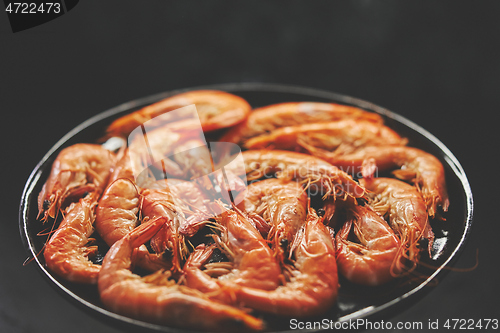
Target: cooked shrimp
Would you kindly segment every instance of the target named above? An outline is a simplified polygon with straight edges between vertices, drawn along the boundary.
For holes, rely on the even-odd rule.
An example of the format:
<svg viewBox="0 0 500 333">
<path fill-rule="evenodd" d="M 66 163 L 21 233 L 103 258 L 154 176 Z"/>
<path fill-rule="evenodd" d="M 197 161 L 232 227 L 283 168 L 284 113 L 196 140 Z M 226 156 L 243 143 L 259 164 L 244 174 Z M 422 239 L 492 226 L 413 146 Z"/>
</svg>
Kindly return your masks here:
<svg viewBox="0 0 500 333">
<path fill-rule="evenodd" d="M 194 179 L 198 178 L 203 188 L 208 189 L 212 188 L 212 184 L 208 178 L 202 176 L 208 175 L 212 173 L 213 169 L 212 161 L 208 147 L 206 144 L 205 140 L 195 139 L 191 139 L 176 146 L 174 150 L 174 159 L 177 163 L 184 171 L 185 179 Z"/>
<path fill-rule="evenodd" d="M 46 244 L 44 252 L 44 256 L 47 267 L 53 272 L 59 276 L 71 282 L 93 284 L 97 283 L 97 279 L 101 266 L 93 263 L 88 258 L 97 253 L 97 246 L 88 246 L 90 236 L 93 232 L 93 223 L 95 218 L 94 209 L 97 204 L 98 192 L 93 192 L 68 207 L 65 215 L 59 227 Z"/>
<path fill-rule="evenodd" d="M 417 148 L 401 146 L 380 146 L 378 147 L 367 147 L 361 148 L 350 154 L 337 154 L 315 149 L 309 150 L 312 154 L 325 160 L 341 168 L 358 167 L 362 167 L 362 173 L 365 178 L 370 177 L 374 174 L 376 170 L 381 171 L 390 170 L 390 169 L 399 167 L 402 169 L 393 171 L 394 175 L 399 178 L 405 180 L 412 180 L 422 194 L 427 206 L 429 216 L 433 218 L 438 211 L 439 205 L 445 213 L 448 209 L 449 203 L 446 187 L 445 175 L 443 166 L 439 160 L 434 156 Z"/>
<path fill-rule="evenodd" d="M 151 246 L 156 253 L 162 253 L 167 249 L 171 254 L 172 263 L 174 270 L 181 270 L 180 261 L 187 255 L 187 249 L 185 245 L 184 236 L 180 234 L 179 229 L 181 222 L 185 217 L 182 207 L 177 199 L 168 188 L 163 190 L 155 189 L 147 189 L 141 191 L 142 201 L 141 211 L 144 218 L 152 219 L 163 218 L 166 223 L 164 229 L 151 239 Z"/>
<path fill-rule="evenodd" d="M 144 183 L 149 182 L 148 175 L 143 173 L 146 169 L 152 166 L 161 171 L 167 176 L 172 177 L 182 177 L 184 173 L 179 165 L 168 157 L 173 154 L 174 147 L 187 139 L 182 133 L 174 131 L 168 125 L 147 132 L 145 134 L 141 131 L 132 133 L 129 139 L 129 154 L 133 172 L 139 185 L 145 187 Z"/>
<path fill-rule="evenodd" d="M 274 251 L 282 263 L 285 258 L 285 252 L 292 254 L 293 250 L 288 251 L 288 246 L 292 244 L 295 235 L 306 220 L 308 201 L 308 197 L 306 192 L 301 185 L 296 182 L 282 179 L 267 179 L 261 181 L 255 182 L 249 185 L 246 192 L 243 192 L 244 198 L 240 200 L 237 197 L 238 208 L 250 215 L 257 215 L 262 218 L 271 225 L 269 233 L 268 239 L 272 241 Z"/>
<path fill-rule="evenodd" d="M 38 196 L 38 202 L 39 216 L 43 215 L 42 221 L 47 221 L 49 217 L 54 218 L 62 207 L 65 200 L 73 196 L 77 197 L 86 192 L 99 191 L 103 191 L 107 183 L 111 168 L 114 162 L 114 158 L 113 153 L 105 149 L 99 145 L 91 144 L 76 144 L 62 150 L 53 163 L 50 175 L 47 180 Z"/>
<path fill-rule="evenodd" d="M 268 133 L 280 127 L 293 126 L 300 125 L 306 123 L 328 122 L 347 118 L 364 119 L 380 123 L 382 122 L 381 116 L 375 113 L 368 112 L 358 108 L 354 107 L 330 103 L 304 102 L 291 102 L 271 105 L 256 109 L 251 113 L 245 121 L 231 129 L 222 137 L 220 141 L 242 144 L 249 139 L 256 136 Z"/>
<path fill-rule="evenodd" d="M 100 200 L 96 210 L 95 229 L 107 244 L 111 246 L 117 241 L 134 229 L 138 224 L 139 201 L 140 199 L 139 190 L 134 181 L 127 154 L 125 153 L 115 167 L 113 173 L 110 178 L 112 181 L 105 190 Z M 142 246 L 137 249 L 137 253 L 134 261 L 138 266 L 148 270 L 153 271 L 171 266 L 165 261 L 164 261 L 161 254 L 149 253 L 147 246 Z"/>
<path fill-rule="evenodd" d="M 305 222 L 294 237 L 294 264 L 289 268 L 290 280 L 284 284 L 273 290 L 266 290 L 237 285 L 229 281 L 221 281 L 221 277 L 216 281 L 218 288 L 211 293 L 211 297 L 232 304 L 237 304 L 260 311 L 274 314 L 298 317 L 304 317 L 321 314 L 328 310 L 336 300 L 338 292 L 338 280 L 334 246 L 329 233 L 322 221 L 311 208 Z M 207 274 L 197 274 L 199 285 L 214 286 L 214 282 Z"/>
<path fill-rule="evenodd" d="M 133 250 L 148 241 L 159 229 L 163 228 L 166 222 L 161 218 L 143 224 L 114 244 L 105 256 L 99 276 L 98 285 L 101 300 L 108 309 L 119 314 L 137 319 L 164 325 L 195 329 L 218 331 L 226 331 L 247 329 L 260 330 L 264 327 L 262 321 L 249 315 L 243 311 L 236 308 L 211 301 L 201 293 L 187 287 L 177 285 L 175 281 L 171 280 L 169 271 L 160 271 L 144 278 L 131 272 Z"/>
<path fill-rule="evenodd" d="M 209 198 L 206 193 L 202 191 L 198 185 L 195 182 L 169 178 L 171 179 L 158 180 L 151 188 L 153 189 L 166 190 L 168 189 L 173 196 L 179 199 L 176 203 L 179 205 L 179 210 L 183 212 L 186 218 L 179 221 L 179 233 L 188 238 L 192 237 L 205 224 L 199 223 L 210 214 L 207 206 L 210 202 Z"/>
<path fill-rule="evenodd" d="M 279 284 L 280 276 L 281 272 L 280 267 L 267 243 L 246 216 L 239 212 L 229 210 L 216 217 L 217 225 L 221 230 L 221 236 L 215 238 L 222 250 L 231 259 L 232 267 L 227 273 L 218 278 L 219 281 L 229 282 L 242 286 L 246 286 L 260 289 L 269 290 L 275 289 Z M 218 289 L 218 286 L 206 286 L 203 282 L 205 279 L 204 273 L 198 269 L 205 260 L 209 259 L 213 247 L 206 250 L 204 246 L 200 246 L 188 259 L 184 267 L 184 274 L 188 286 L 198 289 L 205 292 L 210 292 L 212 288 Z M 200 277 L 196 275 L 203 275 Z"/>
<path fill-rule="evenodd" d="M 226 92 L 211 90 L 197 90 L 183 93 L 170 97 L 115 120 L 107 129 L 107 137 L 118 136 L 125 137 L 137 127 L 147 121 L 167 112 L 189 105 L 195 104 L 204 131 L 211 131 L 232 126 L 242 121 L 247 117 L 251 110 L 250 105 L 242 98 Z"/>
<path fill-rule="evenodd" d="M 133 169 L 133 165 L 130 156 L 128 147 L 122 146 L 116 155 L 115 163 L 112 168 L 112 171 L 109 178 L 108 185 L 112 183 L 118 179 L 127 179 L 134 183 L 135 183 L 135 177 Z"/>
<path fill-rule="evenodd" d="M 367 120 L 359 119 L 343 119 L 338 121 L 330 122 L 306 124 L 279 128 L 269 133 L 254 137 L 245 142 L 245 147 L 249 149 L 255 149 L 271 147 L 275 149 L 295 150 L 304 144 L 316 147 L 318 146 L 326 150 L 347 153 L 351 152 L 357 148 L 368 145 L 374 146 L 383 145 L 402 145 L 406 144 L 406 139 L 401 138 L 396 132 L 384 125 Z"/>
<path fill-rule="evenodd" d="M 340 273 L 350 281 L 359 284 L 375 286 L 388 282 L 396 276 L 401 273 L 400 269 L 401 265 L 400 260 L 400 243 L 394 232 L 389 226 L 382 216 L 375 212 L 372 208 L 367 205 L 363 206 L 352 204 L 347 207 L 346 212 L 347 220 L 338 232 L 336 236 L 337 262 Z M 351 240 L 350 235 L 351 229 L 356 240 Z"/>
<path fill-rule="evenodd" d="M 355 197 L 362 197 L 364 194 L 364 189 L 346 173 L 327 162 L 319 158 L 305 154 L 287 151 L 273 150 L 249 150 L 242 153 L 243 158 L 247 175 L 247 179 L 252 180 L 259 179 L 263 177 L 270 178 L 277 174 L 278 178 L 284 178 L 297 180 L 305 184 L 307 189 L 314 184 L 319 183 L 324 198 L 331 196 L 343 196 L 347 195 Z M 241 170 L 235 168 L 234 170 L 228 170 L 241 177 Z"/>
<path fill-rule="evenodd" d="M 113 168 L 113 172 L 110 177 L 109 184 L 106 188 L 99 202 L 96 212 L 95 228 L 106 243 L 110 246 L 136 227 L 138 223 L 137 216 L 139 209 L 139 193 L 135 181 L 127 150 L 120 151 L 120 158 Z"/>
<path fill-rule="evenodd" d="M 428 250 L 430 255 L 432 247 L 434 236 L 429 222 L 425 203 L 421 195 L 416 188 L 399 180 L 387 178 L 376 178 L 372 179 L 362 179 L 361 184 L 366 187 L 370 205 L 380 214 L 387 217 L 392 228 L 400 239 L 405 258 L 414 265 L 410 269 L 415 267 L 419 258 L 419 253 L 418 244 L 422 237 L 428 239 Z"/>
<path fill-rule="evenodd" d="M 155 252 L 160 253 L 168 249 L 174 255 L 176 268 L 180 269 L 179 262 L 187 256 L 188 251 L 185 240 L 193 236 L 207 223 L 207 219 L 212 216 L 211 202 L 207 196 L 196 183 L 177 179 L 162 179 L 153 184 L 149 190 L 143 190 L 143 195 L 142 212 L 145 217 L 150 218 L 154 218 L 160 216 L 168 217 L 171 222 L 167 227 L 159 231 L 151 240 L 151 245 Z"/>
<path fill-rule="evenodd" d="M 139 195 L 138 190 L 134 183 L 127 179 L 120 178 L 111 183 L 104 192 L 96 211 L 96 216 L 95 227 L 98 232 L 106 243 L 110 246 L 136 227 L 138 223 L 137 215 L 139 210 Z"/>
</svg>

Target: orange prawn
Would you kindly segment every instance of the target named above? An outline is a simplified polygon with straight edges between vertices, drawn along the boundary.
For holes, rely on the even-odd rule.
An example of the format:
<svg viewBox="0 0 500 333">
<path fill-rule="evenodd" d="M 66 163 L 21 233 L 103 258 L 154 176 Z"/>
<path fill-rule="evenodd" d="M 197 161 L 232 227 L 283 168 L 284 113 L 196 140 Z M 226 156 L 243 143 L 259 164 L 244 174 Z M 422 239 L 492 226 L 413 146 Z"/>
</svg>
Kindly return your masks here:
<svg viewBox="0 0 500 333">
<path fill-rule="evenodd" d="M 401 138 L 397 133 L 388 127 L 372 121 L 361 119 L 343 119 L 338 121 L 307 124 L 279 128 L 269 133 L 254 137 L 245 142 L 245 147 L 249 149 L 256 149 L 272 147 L 274 149 L 294 150 L 299 149 L 301 145 L 314 146 L 320 145 L 324 150 L 346 153 L 348 153 L 362 146 L 371 145 L 402 145 L 406 144 L 406 139 Z"/>
<path fill-rule="evenodd" d="M 158 102 L 145 107 L 137 111 L 122 117 L 114 121 L 107 129 L 107 137 L 117 136 L 121 137 L 125 137 L 136 128 L 145 122 L 165 113 L 188 105 L 195 104 L 204 131 L 211 131 L 232 126 L 244 120 L 251 111 L 251 107 L 246 100 L 238 96 L 226 92 L 213 90 L 198 90 L 178 94 Z"/>
<path fill-rule="evenodd" d="M 169 179 L 167 180 L 161 180 L 157 182 L 160 189 L 167 186 L 174 197 L 179 198 L 178 203 L 186 218 L 180 220 L 179 233 L 183 236 L 189 238 L 196 234 L 199 229 L 203 227 L 203 223 L 199 223 L 198 219 L 209 216 L 210 215 L 208 206 L 210 202 L 209 197 L 200 188 L 195 182 L 176 179 Z"/>
<path fill-rule="evenodd" d="M 163 253 L 166 249 L 171 253 L 172 265 L 175 270 L 180 271 L 181 267 L 181 261 L 186 255 L 188 251 L 185 244 L 185 237 L 179 231 L 180 225 L 185 217 L 182 206 L 177 198 L 173 194 L 169 188 L 164 189 L 146 189 L 141 191 L 141 211 L 144 218 L 151 219 L 163 218 L 166 221 L 164 229 L 151 239 L 151 246 L 156 253 Z"/>
<path fill-rule="evenodd" d="M 400 169 L 392 172 L 397 178 L 405 180 L 411 180 L 417 187 L 425 200 L 429 216 L 433 218 L 438 211 L 439 205 L 444 212 L 448 211 L 449 201 L 446 186 L 445 174 L 443 166 L 439 160 L 433 155 L 416 148 L 401 146 L 384 146 L 374 147 L 373 146 L 361 148 L 350 154 L 340 155 L 319 150 L 311 150 L 312 154 L 342 168 L 348 168 L 349 166 L 360 167 L 364 178 L 372 177 L 376 170 L 381 171 L 388 170 L 399 167 Z"/>
<path fill-rule="evenodd" d="M 132 170 L 127 150 L 122 150 L 122 155 L 116 164 L 113 168 L 113 172 L 110 177 L 109 184 L 106 188 L 99 202 L 96 212 L 96 217 L 95 226 L 96 230 L 107 244 L 110 246 L 137 226 L 137 216 L 139 209 L 139 195 L 138 190 L 135 184 L 135 179 Z"/>
<path fill-rule="evenodd" d="M 428 218 L 426 206 L 424 201 L 421 195 L 416 188 L 406 183 L 396 179 L 384 178 L 362 179 L 361 182 L 367 189 L 370 206 L 381 215 L 388 217 L 390 225 L 400 239 L 403 251 L 402 255 L 413 264 L 412 270 L 416 265 L 419 258 L 418 242 L 423 238 L 428 239 L 428 247 L 429 255 L 432 248 L 434 237 Z"/>
<path fill-rule="evenodd" d="M 231 264 L 221 263 L 229 271 L 217 278 L 221 283 L 230 282 L 238 285 L 267 290 L 275 289 L 279 284 L 281 269 L 267 243 L 246 216 L 239 212 L 229 210 L 214 218 L 219 222 L 213 227 L 221 229 L 221 235 L 214 238 L 223 251 L 231 259 Z M 204 292 L 209 292 L 218 289 L 217 281 L 207 285 L 203 282 L 207 279 L 208 270 L 202 272 L 199 268 L 203 262 L 209 259 L 214 247 L 205 247 L 202 243 L 189 257 L 184 267 L 184 275 L 187 285 Z M 221 264 L 212 264 L 210 270 L 220 272 Z"/>
<path fill-rule="evenodd" d="M 80 197 L 84 192 L 100 191 L 102 192 L 107 183 L 111 168 L 114 162 L 114 154 L 108 150 L 99 145 L 91 144 L 75 144 L 64 149 L 59 153 L 52 166 L 51 172 L 38 197 L 38 203 L 39 217 L 43 215 L 42 221 L 46 222 L 49 218 L 54 218 L 62 207 L 66 199 L 73 197 Z"/>
<path fill-rule="evenodd" d="M 97 246 L 88 246 L 90 236 L 93 232 L 93 223 L 95 218 L 94 209 L 97 204 L 98 192 L 93 192 L 88 194 L 77 202 L 72 204 L 67 208 L 66 213 L 56 232 L 51 236 L 49 241 L 45 244 L 44 256 L 47 267 L 53 272 L 71 282 L 93 284 L 97 283 L 98 276 L 101 266 L 93 263 L 88 258 L 97 253 Z"/>
<path fill-rule="evenodd" d="M 379 123 L 382 123 L 382 117 L 375 113 L 370 112 L 354 107 L 330 103 L 306 102 L 290 102 L 271 105 L 256 109 L 251 113 L 245 121 L 231 129 L 222 137 L 220 141 L 242 144 L 252 137 L 268 133 L 280 127 L 293 126 L 309 123 L 328 122 L 347 118 L 360 119 L 364 119 Z"/>
<path fill-rule="evenodd" d="M 143 173 L 144 170 L 152 165 L 170 176 L 177 177 L 181 177 L 184 173 L 179 165 L 167 157 L 173 154 L 174 147 L 189 138 L 183 133 L 177 132 L 171 129 L 170 123 L 166 125 L 144 133 L 140 132 L 134 132 L 129 138 L 129 154 L 133 172 L 136 176 L 138 185 L 144 186 L 148 179 L 144 179 L 149 175 Z"/>
<path fill-rule="evenodd" d="M 382 216 L 375 212 L 372 208 L 367 205 L 363 206 L 354 204 L 350 204 L 346 209 L 346 214 L 347 220 L 337 233 L 335 238 L 337 251 L 336 254 L 339 272 L 350 281 L 359 284 L 375 286 L 385 283 L 389 281 L 401 273 L 400 252 L 400 243 L 394 232 L 389 226 Z M 355 239 L 351 240 L 350 235 L 352 230 Z"/>
<path fill-rule="evenodd" d="M 143 224 L 135 229 L 113 245 L 104 258 L 98 281 L 98 286 L 100 297 L 105 307 L 118 314 L 149 322 L 178 327 L 216 331 L 230 331 L 246 329 L 259 330 L 263 329 L 262 321 L 237 308 L 211 301 L 204 295 L 198 291 L 177 284 L 171 277 L 170 271 L 159 271 L 148 276 L 142 277 L 131 272 L 132 257 L 134 250 L 146 242 L 166 224 L 162 217 Z"/>
<path fill-rule="evenodd" d="M 305 317 L 313 315 L 318 315 L 326 311 L 335 303 L 338 293 L 338 280 L 334 246 L 328 230 L 324 225 L 322 219 L 318 217 L 314 210 L 310 209 L 309 213 L 304 223 L 298 231 L 294 238 L 293 264 L 289 268 L 289 281 L 273 290 L 266 290 L 238 285 L 229 281 L 222 281 L 220 277 L 215 283 L 207 274 L 197 274 L 199 285 L 213 288 L 211 298 L 232 304 L 237 304 L 267 313 L 298 317 Z"/>
<path fill-rule="evenodd" d="M 139 224 L 138 217 L 140 196 L 139 190 L 134 181 L 129 158 L 126 151 L 115 167 L 113 173 L 110 178 L 110 183 L 103 193 L 96 210 L 95 229 L 107 244 L 111 246 L 120 239 L 135 228 Z M 159 269 L 168 267 L 168 265 L 162 258 L 160 254 L 149 253 L 147 246 L 142 246 L 137 249 L 136 257 L 134 261 L 137 265 L 148 270 L 154 271 Z"/>
<path fill-rule="evenodd" d="M 312 185 L 319 183 L 324 198 L 336 196 L 342 196 L 363 197 L 365 192 L 363 188 L 346 173 L 327 162 L 319 158 L 305 154 L 295 152 L 275 150 L 249 150 L 242 153 L 243 158 L 247 175 L 247 179 L 252 180 L 263 178 L 270 178 L 275 177 L 296 180 L 304 184 L 307 189 Z M 240 176 L 244 176 L 239 169 L 230 170 L 235 175 Z"/>
<path fill-rule="evenodd" d="M 308 198 L 307 194 L 301 185 L 296 182 L 282 179 L 267 179 L 261 181 L 255 182 L 249 185 L 246 192 L 243 192 L 244 198 L 242 199 L 237 198 L 236 202 L 240 202 L 237 207 L 251 216 L 258 216 L 271 225 L 268 238 L 272 242 L 274 250 L 281 263 L 285 261 L 285 252 L 292 243 L 294 237 L 306 219 L 307 214 Z M 289 253 L 293 253 L 293 248 Z"/>
<path fill-rule="evenodd" d="M 207 146 L 204 140 L 198 139 L 190 139 L 176 146 L 174 150 L 174 159 L 179 166 L 184 170 L 184 179 L 198 179 L 202 184 L 203 188 L 210 189 L 212 185 L 208 178 L 201 177 L 212 173 L 213 169 L 212 160 Z"/>
</svg>

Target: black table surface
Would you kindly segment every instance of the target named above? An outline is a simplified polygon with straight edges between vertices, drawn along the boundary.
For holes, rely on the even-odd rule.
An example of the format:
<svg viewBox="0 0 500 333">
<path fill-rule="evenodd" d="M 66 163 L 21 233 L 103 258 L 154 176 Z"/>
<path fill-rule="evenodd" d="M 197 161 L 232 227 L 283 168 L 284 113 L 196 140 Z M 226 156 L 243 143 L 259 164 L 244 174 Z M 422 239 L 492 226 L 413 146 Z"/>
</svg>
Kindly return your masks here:
<svg viewBox="0 0 500 333">
<path fill-rule="evenodd" d="M 436 283 L 432 291 L 394 316 L 382 319 L 393 323 L 423 322 L 425 332 L 429 321 L 444 323 L 447 319 L 500 320 L 497 240 L 500 229 L 497 215 L 498 111 L 500 104 L 500 2 L 436 1 L 426 3 L 393 1 L 240 2 L 224 1 L 105 1 L 89 0 L 81 2 L 70 12 L 48 23 L 17 33 L 12 33 L 6 14 L 0 14 L 0 108 L 2 112 L 2 154 L 1 163 L 3 176 L 0 289 L 0 332 L 119 332 L 119 330 L 88 315 L 59 295 L 43 278 L 33 263 L 23 266 L 27 253 L 22 244 L 18 228 L 18 207 L 24 185 L 37 162 L 63 135 L 86 119 L 123 102 L 169 90 L 212 84 L 238 82 L 261 82 L 299 85 L 337 92 L 370 101 L 402 115 L 430 131 L 448 147 L 461 163 L 471 183 L 475 204 L 473 227 L 463 251 L 450 272 Z M 380 332 L 397 332 L 395 328 Z"/>
</svg>

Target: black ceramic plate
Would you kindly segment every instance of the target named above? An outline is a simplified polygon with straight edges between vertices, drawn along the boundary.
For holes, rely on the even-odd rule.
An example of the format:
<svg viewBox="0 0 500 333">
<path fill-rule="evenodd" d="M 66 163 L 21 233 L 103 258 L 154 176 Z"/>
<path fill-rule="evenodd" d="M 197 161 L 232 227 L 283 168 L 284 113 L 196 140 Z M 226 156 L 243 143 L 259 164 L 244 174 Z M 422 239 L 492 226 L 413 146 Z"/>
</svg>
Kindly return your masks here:
<svg viewBox="0 0 500 333">
<path fill-rule="evenodd" d="M 40 271 L 53 287 L 78 306 L 112 325 L 119 326 L 123 329 L 137 330 L 139 328 L 153 331 L 172 332 L 187 332 L 174 328 L 150 324 L 118 315 L 105 309 L 101 303 L 96 286 L 84 286 L 73 284 L 58 278 L 46 269 L 43 256 L 36 256 L 41 250 L 47 237 L 37 236 L 44 228 L 37 218 L 37 196 L 49 174 L 52 162 L 62 148 L 81 142 L 93 143 L 103 135 L 106 128 L 114 119 L 169 96 L 188 90 L 205 89 L 214 89 L 227 91 L 245 98 L 254 108 L 276 103 L 294 101 L 307 101 L 330 102 L 351 105 L 381 114 L 388 125 L 409 140 L 409 146 L 417 147 L 431 153 L 440 159 L 445 168 L 447 185 L 451 203 L 445 221 L 431 221 L 436 238 L 432 256 L 422 255 L 422 263 L 416 271 L 416 276 L 397 280 L 381 287 L 373 288 L 355 286 L 342 279 L 337 304 L 321 317 L 306 319 L 309 321 L 330 319 L 334 322 L 340 322 L 367 317 L 389 319 L 395 314 L 419 299 L 423 295 L 432 290 L 432 282 L 446 271 L 441 268 L 450 265 L 463 246 L 471 226 L 473 207 L 472 193 L 464 171 L 452 153 L 434 136 L 422 128 L 401 116 L 368 102 L 338 94 L 307 88 L 268 84 L 227 84 L 167 92 L 126 103 L 93 117 L 71 131 L 60 140 L 43 158 L 34 169 L 24 189 L 20 207 L 20 229 L 23 240 L 29 255 L 33 257 Z M 278 319 L 274 317 L 262 317 L 267 321 L 269 331 L 285 332 L 290 330 L 290 319 Z"/>
</svg>

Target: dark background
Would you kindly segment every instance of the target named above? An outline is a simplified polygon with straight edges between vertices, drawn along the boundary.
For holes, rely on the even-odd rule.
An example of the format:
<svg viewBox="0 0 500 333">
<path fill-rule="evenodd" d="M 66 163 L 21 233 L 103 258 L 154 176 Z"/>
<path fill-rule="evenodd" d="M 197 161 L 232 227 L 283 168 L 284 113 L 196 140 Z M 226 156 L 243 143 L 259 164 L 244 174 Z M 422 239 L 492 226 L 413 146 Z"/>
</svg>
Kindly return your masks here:
<svg viewBox="0 0 500 333">
<path fill-rule="evenodd" d="M 474 224 L 466 246 L 454 267 L 467 268 L 476 265 L 476 250 L 479 254 L 479 267 L 469 272 L 450 271 L 430 293 L 396 316 L 383 319 L 394 322 L 463 319 L 500 318 L 497 239 L 500 229 L 497 215 L 498 169 L 498 111 L 500 99 L 500 2 L 494 1 L 342 1 L 265 1 L 240 2 L 226 1 L 109 1 L 88 0 L 81 2 L 70 12 L 46 24 L 15 34 L 11 32 L 5 13 L 0 13 L 0 109 L 2 113 L 2 230 L 0 234 L 0 332 L 118 332 L 84 313 L 61 297 L 46 283 L 33 264 L 22 266 L 27 254 L 21 242 L 18 229 L 18 206 L 24 184 L 39 160 L 63 135 L 89 117 L 123 102 L 169 90 L 209 84 L 237 82 L 261 82 L 291 84 L 333 91 L 367 100 L 401 114 L 430 131 L 450 149 L 462 164 L 470 180 L 475 200 Z"/>
</svg>

